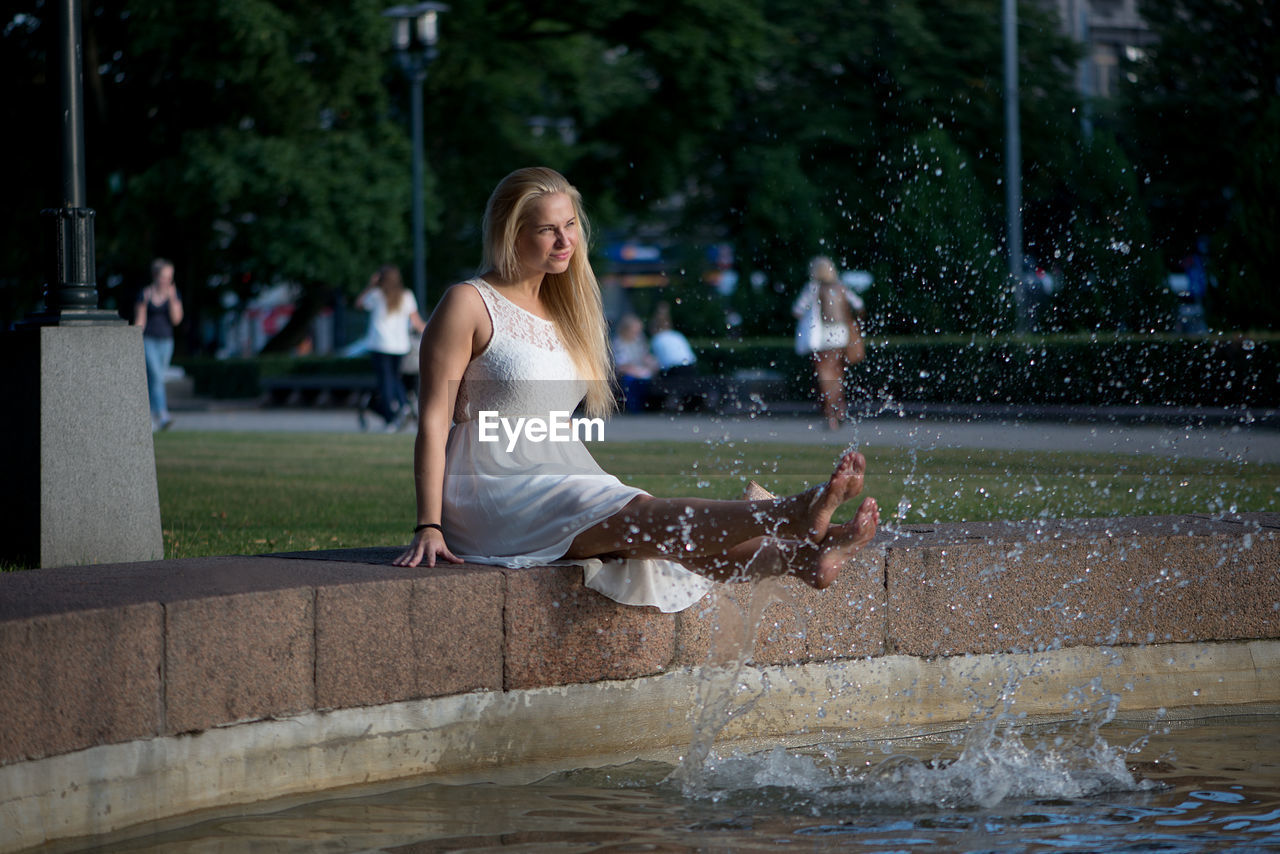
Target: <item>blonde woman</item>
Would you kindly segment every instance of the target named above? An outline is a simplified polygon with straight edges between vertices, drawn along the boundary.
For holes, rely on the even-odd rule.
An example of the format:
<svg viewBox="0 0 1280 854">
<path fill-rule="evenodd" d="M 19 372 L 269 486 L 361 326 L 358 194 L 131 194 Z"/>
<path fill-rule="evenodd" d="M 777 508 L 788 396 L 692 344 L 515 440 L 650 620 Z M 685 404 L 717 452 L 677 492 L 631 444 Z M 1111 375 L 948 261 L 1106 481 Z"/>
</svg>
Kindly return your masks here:
<svg viewBox="0 0 1280 854">
<path fill-rule="evenodd" d="M 589 418 L 604 418 L 614 405 L 606 327 L 598 284 L 588 261 L 588 226 L 579 192 L 555 170 L 537 167 L 516 170 L 501 181 L 489 199 L 483 222 L 483 273 L 448 289 L 430 318 L 420 354 L 420 419 L 414 459 L 418 515 L 411 545 L 394 561 L 398 565 L 474 562 L 518 568 L 563 561 L 583 565 L 586 585 L 620 602 L 678 612 L 699 600 L 715 580 L 792 573 L 817 588 L 829 587 L 847 558 L 873 538 L 879 516 L 874 499 L 865 499 L 851 522 L 832 525 L 834 510 L 861 491 L 866 460 L 852 451 L 842 457 L 828 482 L 791 498 L 748 501 L 656 498 L 601 471 L 580 437 L 560 442 L 507 430 L 512 426 L 576 411 L 580 402 Z"/>
<path fill-rule="evenodd" d="M 865 312 L 864 301 L 841 281 L 834 263 L 827 256 L 817 256 L 810 261 L 810 278 L 793 306 L 793 315 L 797 318 L 796 351 L 801 355 L 811 355 L 821 407 L 828 429 L 836 430 L 848 416 L 843 387 L 846 368 L 862 360 L 865 352 L 858 318 Z"/>
<path fill-rule="evenodd" d="M 384 419 L 388 432 L 403 428 L 411 412 L 402 380 L 401 361 L 411 350 L 410 328 L 421 333 L 425 327 L 414 295 L 405 288 L 399 269 L 393 265 L 384 265 L 371 276 L 368 286 L 356 299 L 357 307 L 370 313 L 369 327 L 366 338 L 375 375 L 377 393 L 372 402 L 373 409 Z"/>
</svg>

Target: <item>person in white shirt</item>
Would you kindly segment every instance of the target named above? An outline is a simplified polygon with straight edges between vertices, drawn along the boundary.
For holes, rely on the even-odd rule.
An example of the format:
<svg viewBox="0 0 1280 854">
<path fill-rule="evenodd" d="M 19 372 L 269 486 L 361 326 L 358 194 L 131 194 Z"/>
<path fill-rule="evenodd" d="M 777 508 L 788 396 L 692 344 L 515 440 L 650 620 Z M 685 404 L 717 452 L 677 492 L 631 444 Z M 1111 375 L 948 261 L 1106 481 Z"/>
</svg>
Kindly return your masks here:
<svg viewBox="0 0 1280 854">
<path fill-rule="evenodd" d="M 425 327 L 413 293 L 405 288 L 399 269 L 393 265 L 385 265 L 371 276 L 368 286 L 356 300 L 357 307 L 370 313 L 370 322 L 366 340 L 374 369 L 377 393 L 371 407 L 385 420 L 389 432 L 402 429 L 411 414 L 401 375 L 401 361 L 411 350 L 410 328 L 420 333 Z"/>
<path fill-rule="evenodd" d="M 658 367 L 657 359 L 651 354 L 641 319 L 633 314 L 626 314 L 618 322 L 616 333 L 611 342 L 615 374 L 622 391 L 626 410 L 634 414 L 644 409 L 650 381 Z"/>
<path fill-rule="evenodd" d="M 656 308 L 650 322 L 651 339 L 650 348 L 658 364 L 659 371 L 669 375 L 674 369 L 691 368 L 696 362 L 696 357 L 690 344 L 684 335 L 673 328 L 669 304 L 661 301 Z M 692 373 L 691 370 L 682 373 Z"/>
<path fill-rule="evenodd" d="M 866 353 L 858 317 L 865 312 L 863 301 L 842 282 L 831 258 L 817 256 L 810 262 L 810 278 L 793 306 L 793 314 L 798 320 L 795 343 L 797 354 L 812 356 L 820 403 L 828 429 L 837 429 L 848 416 L 843 386 L 846 367 L 860 362 Z"/>
</svg>

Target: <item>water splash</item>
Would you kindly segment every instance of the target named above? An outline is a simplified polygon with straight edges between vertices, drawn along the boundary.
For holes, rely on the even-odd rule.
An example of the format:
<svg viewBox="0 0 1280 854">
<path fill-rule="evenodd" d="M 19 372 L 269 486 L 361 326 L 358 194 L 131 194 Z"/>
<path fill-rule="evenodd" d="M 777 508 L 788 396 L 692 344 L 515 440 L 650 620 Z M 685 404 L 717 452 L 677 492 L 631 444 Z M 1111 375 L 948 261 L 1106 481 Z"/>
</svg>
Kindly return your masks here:
<svg viewBox="0 0 1280 854">
<path fill-rule="evenodd" d="M 717 613 L 709 662 L 698 685 L 692 740 L 680 763 L 662 783 L 690 799 L 738 805 L 765 804 L 818 815 L 834 808 L 910 809 L 926 806 L 944 809 L 986 808 L 1009 799 L 1078 799 L 1106 793 L 1150 791 L 1156 785 L 1136 778 L 1126 765 L 1126 758 L 1142 749 L 1143 739 L 1126 746 L 1112 746 L 1099 730 L 1114 720 L 1120 698 L 1103 691 L 1097 679 L 1070 692 L 1077 711 L 1071 720 L 1049 725 L 1032 725 L 1014 711 L 1020 685 L 1038 669 L 1010 670 L 1005 681 L 992 684 L 992 693 L 971 696 L 975 718 L 940 747 L 935 740 L 916 740 L 903 749 L 891 742 L 850 742 L 799 749 L 776 746 L 763 752 L 717 754 L 714 741 L 731 721 L 751 710 L 769 686 L 751 690 L 744 674 L 765 609 L 791 595 L 776 578 L 751 584 L 748 600 L 739 608 L 723 594 L 712 607 Z M 873 757 L 867 745 L 882 751 Z"/>
<path fill-rule="evenodd" d="M 964 732 L 958 755 L 949 757 L 946 751 L 927 757 L 899 751 L 873 762 L 847 745 L 822 749 L 818 756 L 778 746 L 761 753 L 708 754 L 696 776 L 671 774 L 666 783 L 680 786 L 683 796 L 719 803 L 768 803 L 818 815 L 833 809 L 906 809 L 927 807 L 955 810 L 990 807 L 1010 799 L 1080 799 L 1107 793 L 1149 791 L 1157 786 L 1135 778 L 1125 763 L 1133 748 L 1114 747 L 1098 734 L 1102 719 L 1073 723 L 1065 730 L 1032 728 L 1004 716 L 974 725 Z M 910 747 L 914 754 L 937 747 L 928 742 Z"/>
<path fill-rule="evenodd" d="M 698 684 L 691 744 L 668 779 L 692 795 L 701 792 L 705 765 L 717 735 L 736 717 L 750 710 L 759 698 L 759 693 L 738 699 L 742 673 L 751 655 L 758 627 L 765 611 L 772 602 L 783 601 L 790 596 L 778 578 L 765 578 L 749 584 L 749 594 L 745 605 L 739 609 L 722 591 L 717 593 L 706 615 L 714 610 L 713 630 L 707 665 Z"/>
</svg>

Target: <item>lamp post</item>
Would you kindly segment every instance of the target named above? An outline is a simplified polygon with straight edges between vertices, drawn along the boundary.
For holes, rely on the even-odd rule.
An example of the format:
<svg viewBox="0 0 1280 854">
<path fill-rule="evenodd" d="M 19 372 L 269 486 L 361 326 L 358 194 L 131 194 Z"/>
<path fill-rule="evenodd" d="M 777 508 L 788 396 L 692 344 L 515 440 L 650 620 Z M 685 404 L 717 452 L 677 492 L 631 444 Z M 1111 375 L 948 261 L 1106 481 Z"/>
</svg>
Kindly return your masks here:
<svg viewBox="0 0 1280 854">
<path fill-rule="evenodd" d="M 57 207 L 47 209 L 45 307 L 0 335 L 0 395 L 0 447 L 6 449 L 6 489 L 0 492 L 0 561 L 41 567 L 158 560 L 164 555 L 140 328 L 127 325 L 114 311 L 99 310 L 94 257 L 94 211 L 87 206 L 81 45 L 82 0 L 57 0 L 44 5 L 51 12 L 50 79 L 58 83 L 62 189 Z"/>
<path fill-rule="evenodd" d="M 52 51 L 51 71 L 59 83 L 62 157 L 61 194 L 59 206 L 41 211 L 47 222 L 45 254 L 46 276 L 45 310 L 27 318 L 26 323 L 61 325 L 119 325 L 124 321 L 114 312 L 99 310 L 95 276 L 94 211 L 86 205 L 85 152 L 81 42 L 82 12 L 79 0 L 59 0 L 54 6 L 56 50 Z"/>
<path fill-rule="evenodd" d="M 449 5 L 437 2 L 423 2 L 388 9 L 383 14 L 392 21 L 392 42 L 401 68 L 411 85 L 412 175 L 412 223 L 414 251 L 413 266 L 413 291 L 422 311 L 427 311 L 426 293 L 423 182 L 423 122 L 422 85 L 429 65 L 437 57 L 438 19 L 440 14 L 449 10 Z"/>
<path fill-rule="evenodd" d="M 1022 202 L 1021 191 L 1021 152 L 1018 79 L 1017 0 L 1002 0 L 1005 127 L 1006 133 L 1005 160 L 1005 180 L 1007 225 L 1006 229 L 1009 254 L 1009 268 L 1013 291 L 1016 316 L 1016 330 L 1023 333 L 1029 328 L 1024 295 Z"/>
</svg>

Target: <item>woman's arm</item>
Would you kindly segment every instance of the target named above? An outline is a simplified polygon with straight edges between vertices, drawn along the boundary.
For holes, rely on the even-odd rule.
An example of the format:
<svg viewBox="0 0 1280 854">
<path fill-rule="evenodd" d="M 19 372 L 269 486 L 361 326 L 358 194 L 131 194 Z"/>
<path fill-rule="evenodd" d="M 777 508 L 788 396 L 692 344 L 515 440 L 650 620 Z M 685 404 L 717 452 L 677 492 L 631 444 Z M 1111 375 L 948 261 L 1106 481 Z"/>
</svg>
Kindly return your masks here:
<svg viewBox="0 0 1280 854">
<path fill-rule="evenodd" d="M 174 328 L 178 327 L 181 323 L 184 317 L 184 311 L 182 302 L 178 292 L 175 286 L 171 286 L 168 303 L 168 311 L 171 324 Z"/>
<path fill-rule="evenodd" d="M 147 304 L 149 297 L 149 287 L 143 289 L 135 303 L 135 308 L 133 325 L 138 326 L 145 327 L 146 322 Z"/>
<path fill-rule="evenodd" d="M 855 319 L 865 315 L 865 304 L 861 297 L 850 288 L 845 287 L 845 294 L 851 308 L 852 314 Z"/>
<path fill-rule="evenodd" d="M 379 274 L 376 272 L 372 274 L 366 287 L 356 298 L 355 303 L 356 307 L 365 311 L 370 311 L 371 307 L 365 304 L 370 294 L 377 289 L 379 278 Z"/>
<path fill-rule="evenodd" d="M 419 355 L 420 364 L 419 421 L 414 457 L 415 487 L 417 503 L 417 524 L 440 523 L 442 518 L 445 449 L 460 382 L 470 360 L 486 347 L 492 331 L 486 308 L 478 292 L 470 285 L 457 285 L 447 291 L 428 321 Z M 435 565 L 437 558 L 461 562 L 447 547 L 443 533 L 432 527 L 415 532 L 411 546 L 393 562 L 400 566 Z"/>
<path fill-rule="evenodd" d="M 810 281 L 805 286 L 801 293 L 793 305 L 792 310 L 793 315 L 797 320 L 803 317 L 811 310 L 816 294 L 816 289 L 814 286 L 814 282 Z"/>
</svg>

